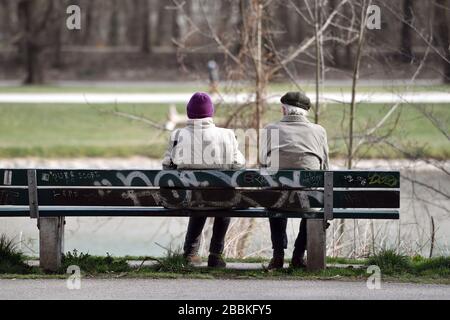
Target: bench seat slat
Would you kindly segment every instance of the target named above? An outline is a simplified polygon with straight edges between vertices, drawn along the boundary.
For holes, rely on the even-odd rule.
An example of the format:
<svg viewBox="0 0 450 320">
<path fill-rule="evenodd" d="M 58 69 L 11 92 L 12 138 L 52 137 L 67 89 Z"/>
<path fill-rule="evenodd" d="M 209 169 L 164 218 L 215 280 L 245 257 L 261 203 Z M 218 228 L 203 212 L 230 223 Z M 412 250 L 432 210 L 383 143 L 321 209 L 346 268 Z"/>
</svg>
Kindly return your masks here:
<svg viewBox="0 0 450 320">
<path fill-rule="evenodd" d="M 194 215 L 199 216 L 223 216 L 240 217 L 244 218 L 249 217 L 281 217 L 304 218 L 314 218 L 323 219 L 323 210 L 305 212 L 278 212 L 269 210 L 262 208 L 238 209 L 225 211 L 221 210 L 190 210 L 168 209 L 161 207 L 153 207 L 149 208 L 143 207 L 125 207 L 121 208 L 115 207 L 77 207 L 55 206 L 53 207 L 41 207 L 40 214 L 43 217 L 60 216 L 94 217 L 98 216 L 135 217 L 149 217 L 153 216 L 168 217 L 185 217 Z M 399 210 L 364 210 L 334 209 L 334 218 L 339 219 L 399 219 Z M 27 207 L 9 207 L 11 208 L 0 207 L 0 217 L 29 217 L 29 211 Z"/>
<path fill-rule="evenodd" d="M 255 207 L 280 208 L 323 208 L 323 191 L 319 190 L 300 191 L 296 190 L 233 190 L 229 189 L 219 190 L 190 190 L 150 189 L 128 189 L 124 190 L 118 189 L 50 189 L 38 189 L 39 205 L 94 206 L 163 206 L 173 208 L 182 208 L 205 207 L 219 208 L 236 207 L 240 208 Z M 400 196 L 399 191 L 386 190 L 342 191 L 334 191 L 333 202 L 333 208 L 399 208 L 400 202 Z M 28 190 L 18 189 L 9 190 L 4 188 L 0 193 L 0 205 L 28 205 Z"/>
</svg>

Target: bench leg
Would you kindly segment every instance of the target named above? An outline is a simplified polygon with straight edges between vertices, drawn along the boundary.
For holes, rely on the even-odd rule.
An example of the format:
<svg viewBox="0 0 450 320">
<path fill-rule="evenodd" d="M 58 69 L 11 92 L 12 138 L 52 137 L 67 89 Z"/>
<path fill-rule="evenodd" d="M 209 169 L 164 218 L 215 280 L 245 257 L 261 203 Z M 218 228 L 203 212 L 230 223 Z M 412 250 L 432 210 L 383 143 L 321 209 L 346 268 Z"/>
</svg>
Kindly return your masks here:
<svg viewBox="0 0 450 320">
<path fill-rule="evenodd" d="M 40 267 L 46 271 L 53 272 L 57 271 L 61 266 L 61 260 L 63 251 L 64 233 L 64 227 L 65 221 L 64 217 L 41 217 L 39 220 L 39 245 Z"/>
<path fill-rule="evenodd" d="M 307 270 L 312 271 L 323 270 L 326 266 L 325 255 L 326 257 L 326 232 L 323 226 L 323 219 L 307 219 Z"/>
</svg>

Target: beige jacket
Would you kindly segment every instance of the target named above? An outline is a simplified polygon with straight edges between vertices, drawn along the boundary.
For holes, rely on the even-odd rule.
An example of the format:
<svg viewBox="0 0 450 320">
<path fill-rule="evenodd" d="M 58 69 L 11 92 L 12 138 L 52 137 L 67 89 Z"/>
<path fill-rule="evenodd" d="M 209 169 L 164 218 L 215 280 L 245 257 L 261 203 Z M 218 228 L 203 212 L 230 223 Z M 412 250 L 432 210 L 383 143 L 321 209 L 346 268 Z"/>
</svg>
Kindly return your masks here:
<svg viewBox="0 0 450 320">
<path fill-rule="evenodd" d="M 312 123 L 304 115 L 289 115 L 283 117 L 281 121 L 267 125 L 264 130 L 267 130 L 267 148 L 261 148 L 262 153 L 261 156 L 262 163 L 267 163 L 270 165 L 275 160 L 270 157 L 277 154 L 275 151 L 278 151 L 279 159 L 279 169 L 293 169 L 300 168 L 310 170 L 329 170 L 329 165 L 328 148 L 326 131 L 322 126 Z M 279 132 L 279 143 L 271 146 L 271 136 L 270 132 L 273 128 Z"/>
<path fill-rule="evenodd" d="M 238 147 L 238 143 L 233 131 L 234 130 L 216 127 L 212 118 L 205 118 L 201 119 L 189 119 L 186 127 L 172 131 L 168 147 L 163 160 L 163 169 L 238 169 L 245 166 L 245 159 Z"/>
</svg>

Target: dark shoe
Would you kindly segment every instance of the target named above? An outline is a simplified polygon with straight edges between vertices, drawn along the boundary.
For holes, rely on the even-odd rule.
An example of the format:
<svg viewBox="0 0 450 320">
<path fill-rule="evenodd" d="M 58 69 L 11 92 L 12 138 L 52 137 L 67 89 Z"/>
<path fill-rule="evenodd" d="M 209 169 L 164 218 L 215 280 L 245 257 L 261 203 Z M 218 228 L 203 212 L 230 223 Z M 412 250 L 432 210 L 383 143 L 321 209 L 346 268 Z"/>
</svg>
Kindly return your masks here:
<svg viewBox="0 0 450 320">
<path fill-rule="evenodd" d="M 208 267 L 217 268 L 224 268 L 226 267 L 226 263 L 223 258 L 221 254 L 213 254 L 211 253 L 208 258 Z"/>
<path fill-rule="evenodd" d="M 267 268 L 269 270 L 278 270 L 283 269 L 284 261 L 284 256 L 274 256 L 270 261 L 270 262 Z"/>
<path fill-rule="evenodd" d="M 291 261 L 290 266 L 291 268 L 302 269 L 306 268 L 306 265 L 303 257 L 299 256 L 293 256 Z"/>
<path fill-rule="evenodd" d="M 186 254 L 184 255 L 185 263 L 188 266 L 200 266 L 202 262 L 202 260 L 200 256 L 196 254 Z"/>
</svg>

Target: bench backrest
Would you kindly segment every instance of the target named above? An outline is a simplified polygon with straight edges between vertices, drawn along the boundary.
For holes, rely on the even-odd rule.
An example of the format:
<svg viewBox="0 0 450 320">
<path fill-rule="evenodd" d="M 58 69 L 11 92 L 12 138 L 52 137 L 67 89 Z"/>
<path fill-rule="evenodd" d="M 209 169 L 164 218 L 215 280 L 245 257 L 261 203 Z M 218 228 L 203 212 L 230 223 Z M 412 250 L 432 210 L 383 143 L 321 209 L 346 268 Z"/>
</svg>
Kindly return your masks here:
<svg viewBox="0 0 450 320">
<path fill-rule="evenodd" d="M 320 171 L 282 170 L 272 174 L 264 171 L 254 170 L 225 171 L 207 170 L 188 170 L 184 171 L 168 170 L 60 170 L 40 169 L 36 170 L 14 169 L 0 169 L 0 206 L 18 206 L 17 213 L 27 210 L 26 206 L 30 206 L 31 217 L 37 215 L 37 206 L 80 207 L 86 206 L 131 207 L 163 207 L 175 209 L 219 209 L 229 208 L 240 209 L 261 207 L 277 210 L 291 210 L 313 208 L 324 208 L 327 201 L 334 208 L 347 208 L 384 209 L 400 208 L 400 176 L 398 171 L 336 171 L 332 172 Z M 5 210 L 1 210 L 0 215 L 8 215 Z"/>
</svg>

